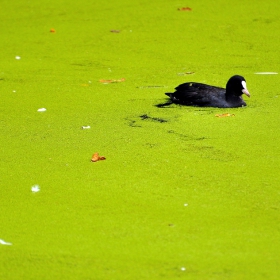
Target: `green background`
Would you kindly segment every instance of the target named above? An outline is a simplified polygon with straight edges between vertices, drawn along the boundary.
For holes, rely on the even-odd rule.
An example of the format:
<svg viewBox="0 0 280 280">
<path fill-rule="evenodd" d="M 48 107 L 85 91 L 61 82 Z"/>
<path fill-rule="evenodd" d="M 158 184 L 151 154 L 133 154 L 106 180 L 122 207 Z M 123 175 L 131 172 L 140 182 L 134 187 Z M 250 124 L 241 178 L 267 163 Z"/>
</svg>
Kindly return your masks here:
<svg viewBox="0 0 280 280">
<path fill-rule="evenodd" d="M 275 0 L 262 1 L 248 0 L 230 2 L 225 0 L 209 1 L 144 1 L 83 1 L 10 1 L 0 0 L 1 31 L 0 50 L 0 139 L 1 143 L 0 182 L 0 239 L 11 242 L 11 246 L 0 244 L 0 279 L 280 279 L 279 154 L 279 75 L 255 75 L 254 73 L 266 71 L 279 72 L 280 52 L 280 2 Z M 168 101 L 164 93 L 171 92 L 179 84 L 191 80 L 224 87 L 228 79 L 235 73 L 245 77 L 252 98 L 244 97 L 248 107 L 233 109 L 199 108 L 173 105 L 168 108 L 158 108 L 154 105 Z M 106 161 L 89 162 L 94 151 L 106 157 Z M 98 80 L 126 78 L 124 82 L 104 84 Z M 232 113 L 232 117 L 217 118 L 214 114 Z M 31 193 L 31 187 L 37 183 L 41 192 Z M 190 7 L 192 11 L 178 11 L 183 7 Z M 88 131 L 80 128 L 88 125 L 92 127 Z M 44 107 L 47 112 L 36 112 Z M 120 30 L 116 34 L 109 30 Z"/>
</svg>

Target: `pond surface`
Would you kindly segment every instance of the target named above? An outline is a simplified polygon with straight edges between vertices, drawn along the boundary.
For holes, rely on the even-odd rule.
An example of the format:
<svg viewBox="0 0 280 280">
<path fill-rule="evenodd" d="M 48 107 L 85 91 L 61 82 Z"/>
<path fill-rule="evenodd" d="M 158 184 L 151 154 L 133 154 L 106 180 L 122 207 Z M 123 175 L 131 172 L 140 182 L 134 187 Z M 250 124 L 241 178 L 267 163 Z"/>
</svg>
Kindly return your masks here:
<svg viewBox="0 0 280 280">
<path fill-rule="evenodd" d="M 279 111 L 280 105 L 279 74 L 279 57 L 280 3 L 271 0 L 264 2 L 247 0 L 231 3 L 223 0 L 213 1 L 110 1 L 92 3 L 82 0 L 76 3 L 49 0 L 37 2 L 2 1 L 1 6 L 0 77 L 1 99 L 0 110 L 1 132 L 1 182 L 0 279 L 267 279 L 278 279 L 280 275 L 279 262 L 280 253 L 279 178 Z M 175 105 L 160 108 L 155 105 L 168 101 L 165 92 L 172 92 L 175 87 L 184 82 L 199 82 L 225 87 L 227 81 L 234 73 L 245 77 L 252 98 L 243 97 L 248 107 L 231 109 L 187 107 Z M 107 159 L 91 162 L 92 155 L 96 152 Z"/>
</svg>

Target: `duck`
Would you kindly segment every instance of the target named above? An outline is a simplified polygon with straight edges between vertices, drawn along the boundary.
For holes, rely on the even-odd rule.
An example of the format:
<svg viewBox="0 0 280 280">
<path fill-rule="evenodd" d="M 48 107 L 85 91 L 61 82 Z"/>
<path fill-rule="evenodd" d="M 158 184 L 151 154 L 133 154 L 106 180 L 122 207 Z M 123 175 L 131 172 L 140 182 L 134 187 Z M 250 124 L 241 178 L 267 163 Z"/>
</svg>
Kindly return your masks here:
<svg viewBox="0 0 280 280">
<path fill-rule="evenodd" d="M 171 103 L 179 104 L 189 106 L 209 107 L 226 108 L 231 108 L 247 106 L 242 97 L 243 93 L 249 97 L 251 97 L 246 85 L 246 81 L 244 77 L 239 75 L 233 75 L 228 81 L 225 88 L 194 82 L 189 82 L 181 84 L 174 89 L 177 90 L 173 93 L 164 93 L 171 99 Z"/>
</svg>

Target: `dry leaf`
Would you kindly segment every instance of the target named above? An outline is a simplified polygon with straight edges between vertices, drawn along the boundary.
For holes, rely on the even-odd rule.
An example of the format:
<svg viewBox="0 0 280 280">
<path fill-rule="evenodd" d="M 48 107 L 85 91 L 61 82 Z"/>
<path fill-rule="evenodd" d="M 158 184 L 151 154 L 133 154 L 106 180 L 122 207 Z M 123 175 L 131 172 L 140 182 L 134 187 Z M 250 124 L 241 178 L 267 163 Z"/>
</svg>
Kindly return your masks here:
<svg viewBox="0 0 280 280">
<path fill-rule="evenodd" d="M 120 33 L 120 30 L 110 30 L 110 32 L 115 33 Z"/>
<path fill-rule="evenodd" d="M 104 84 L 113 83 L 122 82 L 126 80 L 123 78 L 119 79 L 106 80 L 102 79 L 98 81 Z"/>
<path fill-rule="evenodd" d="M 179 11 L 189 11 L 193 10 L 189 7 L 181 7 L 183 8 L 178 8 Z"/>
<path fill-rule="evenodd" d="M 50 31 L 51 33 L 55 33 L 57 31 L 53 28 L 51 28 Z"/>
<path fill-rule="evenodd" d="M 92 156 L 91 161 L 94 162 L 98 161 L 99 157 L 99 154 L 98 153 L 94 153 Z"/>
<path fill-rule="evenodd" d="M 226 117 L 235 116 L 235 114 L 225 113 L 223 114 L 217 114 L 214 116 L 219 117 Z"/>
<path fill-rule="evenodd" d="M 91 162 L 96 162 L 100 160 L 104 160 L 107 159 L 103 156 L 99 156 L 99 153 L 95 153 L 92 155 Z"/>
</svg>

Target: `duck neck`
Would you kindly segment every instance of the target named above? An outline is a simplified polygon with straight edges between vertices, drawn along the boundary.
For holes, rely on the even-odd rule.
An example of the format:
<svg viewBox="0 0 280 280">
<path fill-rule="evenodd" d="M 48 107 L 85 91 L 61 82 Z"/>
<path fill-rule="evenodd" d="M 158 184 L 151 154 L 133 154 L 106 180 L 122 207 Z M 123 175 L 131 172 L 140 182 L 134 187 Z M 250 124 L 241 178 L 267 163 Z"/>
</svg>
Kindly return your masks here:
<svg viewBox="0 0 280 280">
<path fill-rule="evenodd" d="M 242 98 L 241 96 L 238 96 L 232 93 L 228 92 L 227 91 L 225 95 L 227 103 L 230 104 L 231 107 L 238 107 L 245 106 L 246 104 Z"/>
<path fill-rule="evenodd" d="M 234 92 L 227 88 L 226 91 L 225 97 L 227 102 L 231 101 L 235 101 L 240 100 L 240 96 L 235 95 Z"/>
</svg>

